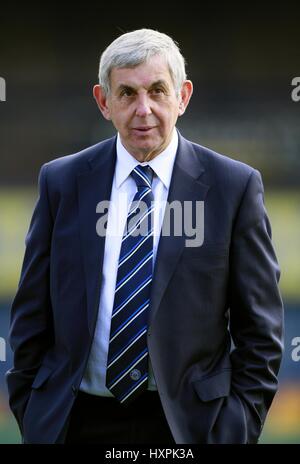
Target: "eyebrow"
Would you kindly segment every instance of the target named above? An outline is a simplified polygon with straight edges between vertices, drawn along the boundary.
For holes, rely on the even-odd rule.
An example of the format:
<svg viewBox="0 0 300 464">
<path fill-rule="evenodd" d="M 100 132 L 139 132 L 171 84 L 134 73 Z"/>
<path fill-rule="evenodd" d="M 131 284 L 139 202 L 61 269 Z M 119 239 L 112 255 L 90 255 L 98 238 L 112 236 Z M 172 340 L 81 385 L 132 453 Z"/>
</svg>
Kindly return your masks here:
<svg viewBox="0 0 300 464">
<path fill-rule="evenodd" d="M 150 89 L 157 86 L 162 86 L 166 88 L 168 88 L 167 82 L 163 80 L 159 80 L 152 83 L 149 88 Z M 128 90 L 132 90 L 135 91 L 135 88 L 129 85 L 125 84 L 120 84 L 118 88 L 118 91 L 124 90 L 124 89 Z"/>
</svg>

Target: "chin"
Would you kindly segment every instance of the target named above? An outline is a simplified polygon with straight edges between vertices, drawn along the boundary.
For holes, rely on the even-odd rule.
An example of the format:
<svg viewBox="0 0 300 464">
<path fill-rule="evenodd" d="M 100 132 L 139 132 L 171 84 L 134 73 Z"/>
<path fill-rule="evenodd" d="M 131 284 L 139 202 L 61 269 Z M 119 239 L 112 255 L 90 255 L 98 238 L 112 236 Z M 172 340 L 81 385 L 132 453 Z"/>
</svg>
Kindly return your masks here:
<svg viewBox="0 0 300 464">
<path fill-rule="evenodd" d="M 134 140 L 131 146 L 138 150 L 147 151 L 151 151 L 156 149 L 157 145 L 158 144 L 150 143 L 150 141 L 142 140 Z"/>
<path fill-rule="evenodd" d="M 161 139 L 148 136 L 140 137 L 138 137 L 134 139 L 134 143 L 138 146 L 143 147 L 150 149 L 155 149 L 155 147 L 157 147 L 161 145 L 162 141 Z"/>
<path fill-rule="evenodd" d="M 131 138 L 128 140 L 128 144 L 129 152 L 137 154 L 140 154 L 144 156 L 148 154 L 149 153 L 156 152 L 161 146 L 162 141 L 160 140 L 155 140 L 152 138 L 148 137 L 144 136 L 146 137 L 135 137 Z"/>
</svg>

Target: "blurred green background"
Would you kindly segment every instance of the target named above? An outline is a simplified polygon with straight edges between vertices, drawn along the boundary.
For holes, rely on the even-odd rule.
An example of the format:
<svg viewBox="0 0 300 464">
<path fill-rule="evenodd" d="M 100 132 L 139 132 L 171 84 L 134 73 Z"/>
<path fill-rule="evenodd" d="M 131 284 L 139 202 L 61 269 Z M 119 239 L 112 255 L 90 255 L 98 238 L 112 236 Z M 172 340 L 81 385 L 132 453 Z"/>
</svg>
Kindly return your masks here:
<svg viewBox="0 0 300 464">
<path fill-rule="evenodd" d="M 114 134 L 112 126 L 102 119 L 91 96 L 92 85 L 96 83 L 100 52 L 120 33 L 143 27 L 150 27 L 167 33 L 177 40 L 186 59 L 188 75 L 193 81 L 195 89 L 188 111 L 178 122 L 178 128 L 184 136 L 224 154 L 248 163 L 262 172 L 265 188 L 265 202 L 271 220 L 274 244 L 282 271 L 280 285 L 285 307 L 285 352 L 280 374 L 280 385 L 266 422 L 261 443 L 300 443 L 300 363 L 292 360 L 292 339 L 300 336 L 300 137 L 299 128 L 300 104 L 291 100 L 292 78 L 300 75 L 299 42 L 300 15 L 296 5 L 242 5 L 240 9 L 236 6 L 185 6 L 182 11 L 175 11 L 173 7 L 151 5 L 145 12 L 136 6 L 89 4 L 80 7 L 59 5 L 52 1 L 51 6 L 20 6 L 17 11 L 8 4 L 0 10 L 0 77 L 5 78 L 7 90 L 6 101 L 0 103 L 0 337 L 7 342 L 10 305 L 17 287 L 24 251 L 24 242 L 37 193 L 37 176 L 41 165 L 53 158 L 75 152 Z M 6 342 L 5 361 L 0 350 L 0 443 L 20 443 L 20 438 L 16 424 L 9 410 L 4 374 L 12 364 L 11 350 Z"/>
</svg>

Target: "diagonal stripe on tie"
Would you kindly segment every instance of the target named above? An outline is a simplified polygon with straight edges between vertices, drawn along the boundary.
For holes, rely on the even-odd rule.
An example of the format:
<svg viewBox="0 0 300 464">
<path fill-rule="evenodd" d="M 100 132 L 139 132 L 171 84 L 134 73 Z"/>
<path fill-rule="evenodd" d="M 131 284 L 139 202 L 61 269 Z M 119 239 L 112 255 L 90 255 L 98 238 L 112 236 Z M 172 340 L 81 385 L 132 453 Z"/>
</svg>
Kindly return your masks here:
<svg viewBox="0 0 300 464">
<path fill-rule="evenodd" d="M 130 339 L 127 345 L 124 345 L 123 349 L 114 356 L 112 358 L 109 365 L 107 365 L 107 369 L 109 369 L 120 357 L 126 353 L 128 349 L 130 349 L 133 344 L 137 342 L 142 335 L 147 331 L 147 326 L 145 326 Z"/>
<path fill-rule="evenodd" d="M 151 189 L 153 172 L 149 166 L 138 165 L 131 174 L 137 185 L 137 191 L 130 207 L 122 240 L 118 266 L 114 301 L 112 313 L 106 377 L 106 385 L 119 401 L 123 404 L 127 404 L 147 388 L 149 354 L 147 344 L 147 334 L 148 312 L 153 269 L 153 194 Z"/>
<path fill-rule="evenodd" d="M 153 253 L 151 250 L 146 256 L 146 257 L 139 262 L 121 281 L 117 283 L 116 289 L 115 292 L 116 292 L 132 278 L 149 260 L 153 258 Z"/>
<path fill-rule="evenodd" d="M 117 327 L 115 331 L 111 330 L 111 335 L 110 342 L 111 342 L 124 330 L 139 316 L 147 309 L 149 305 L 148 300 L 145 301 L 147 302 L 145 302 L 134 311 L 122 324 Z"/>
<path fill-rule="evenodd" d="M 139 250 L 139 249 L 146 241 L 150 241 L 152 237 L 153 230 L 151 230 L 148 236 L 144 237 L 128 251 L 125 255 L 121 257 L 118 267 L 119 267 L 125 263 L 133 254 Z"/>
</svg>

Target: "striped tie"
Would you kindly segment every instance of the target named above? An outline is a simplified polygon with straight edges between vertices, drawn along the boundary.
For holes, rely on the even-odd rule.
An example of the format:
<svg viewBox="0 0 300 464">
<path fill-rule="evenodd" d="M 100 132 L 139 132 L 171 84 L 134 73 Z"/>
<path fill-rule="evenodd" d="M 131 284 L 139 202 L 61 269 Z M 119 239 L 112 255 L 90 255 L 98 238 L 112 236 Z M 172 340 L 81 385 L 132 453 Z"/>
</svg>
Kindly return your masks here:
<svg viewBox="0 0 300 464">
<path fill-rule="evenodd" d="M 148 372 L 147 325 L 148 319 L 148 311 L 152 278 L 153 248 L 153 225 L 152 221 L 153 211 L 153 194 L 151 188 L 153 172 L 149 165 L 145 166 L 137 165 L 131 174 L 137 184 L 137 190 L 129 211 L 120 251 L 113 309 L 112 313 L 106 379 L 106 386 L 121 403 L 128 403 L 147 388 Z"/>
</svg>

